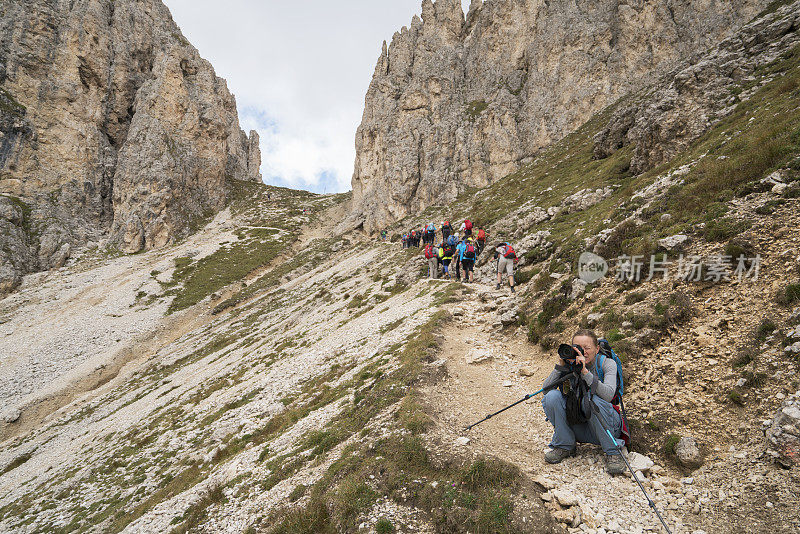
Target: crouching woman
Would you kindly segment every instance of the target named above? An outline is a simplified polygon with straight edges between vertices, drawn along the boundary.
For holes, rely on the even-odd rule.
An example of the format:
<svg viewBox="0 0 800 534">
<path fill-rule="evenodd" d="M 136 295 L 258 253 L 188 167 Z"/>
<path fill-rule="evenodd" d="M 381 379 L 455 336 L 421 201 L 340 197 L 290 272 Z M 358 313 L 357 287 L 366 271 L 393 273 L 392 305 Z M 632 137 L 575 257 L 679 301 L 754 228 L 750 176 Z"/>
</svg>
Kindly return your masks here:
<svg viewBox="0 0 800 534">
<path fill-rule="evenodd" d="M 572 337 L 572 344 L 576 349 L 578 354 L 574 362 L 580 369 L 580 376 L 591 393 L 591 400 L 597 407 L 607 426 L 616 440 L 615 444 L 605 431 L 595 413 L 585 422 L 570 424 L 567 414 L 567 395 L 559 388 L 550 390 L 541 400 L 547 419 L 554 427 L 554 434 L 550 444 L 550 450 L 545 455 L 545 459 L 548 463 L 555 464 L 570 456 L 574 456 L 577 442 L 600 445 L 606 454 L 606 469 L 609 474 L 622 474 L 626 468 L 617 446 L 624 446 L 624 441 L 619 439 L 623 433 L 623 423 L 621 415 L 612 404 L 617 398 L 617 365 L 611 357 L 602 356 L 601 369 L 597 368 L 597 357 L 600 350 L 598 339 L 593 331 L 581 329 Z M 563 376 L 567 368 L 567 362 L 559 357 L 559 364 L 544 383 L 544 388 L 553 385 Z"/>
</svg>

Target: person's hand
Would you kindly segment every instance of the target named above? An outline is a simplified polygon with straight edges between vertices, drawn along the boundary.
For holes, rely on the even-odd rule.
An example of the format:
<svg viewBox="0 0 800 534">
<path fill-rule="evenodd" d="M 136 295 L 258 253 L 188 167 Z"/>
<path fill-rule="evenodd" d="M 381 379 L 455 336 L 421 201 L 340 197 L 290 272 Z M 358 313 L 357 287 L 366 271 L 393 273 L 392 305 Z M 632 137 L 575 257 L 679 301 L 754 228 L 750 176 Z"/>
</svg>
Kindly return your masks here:
<svg viewBox="0 0 800 534">
<path fill-rule="evenodd" d="M 586 368 L 585 363 L 586 363 L 586 359 L 584 355 L 579 354 L 576 358 L 576 363 L 579 363 L 581 366 L 581 374 L 585 375 L 589 372 Z"/>
</svg>

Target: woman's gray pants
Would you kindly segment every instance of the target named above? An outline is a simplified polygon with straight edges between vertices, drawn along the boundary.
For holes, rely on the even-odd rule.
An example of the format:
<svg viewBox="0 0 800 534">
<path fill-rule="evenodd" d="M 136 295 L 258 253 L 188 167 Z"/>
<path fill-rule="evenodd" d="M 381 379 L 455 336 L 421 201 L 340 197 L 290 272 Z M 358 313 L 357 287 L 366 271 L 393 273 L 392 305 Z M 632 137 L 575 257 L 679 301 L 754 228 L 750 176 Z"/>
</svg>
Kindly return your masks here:
<svg viewBox="0 0 800 534">
<path fill-rule="evenodd" d="M 577 442 L 600 445 L 606 454 L 618 454 L 617 448 L 611 441 L 600 423 L 597 419 L 597 415 L 593 414 L 589 422 L 573 425 L 568 424 L 566 416 L 566 403 L 564 395 L 557 388 L 548 392 L 542 399 L 542 404 L 548 420 L 556 429 L 549 447 L 567 450 L 572 450 Z M 615 439 L 620 438 L 622 425 L 620 416 L 609 402 L 596 395 L 592 395 L 592 399 Z M 618 445 L 622 447 L 625 443 L 620 439 L 616 439 Z"/>
</svg>

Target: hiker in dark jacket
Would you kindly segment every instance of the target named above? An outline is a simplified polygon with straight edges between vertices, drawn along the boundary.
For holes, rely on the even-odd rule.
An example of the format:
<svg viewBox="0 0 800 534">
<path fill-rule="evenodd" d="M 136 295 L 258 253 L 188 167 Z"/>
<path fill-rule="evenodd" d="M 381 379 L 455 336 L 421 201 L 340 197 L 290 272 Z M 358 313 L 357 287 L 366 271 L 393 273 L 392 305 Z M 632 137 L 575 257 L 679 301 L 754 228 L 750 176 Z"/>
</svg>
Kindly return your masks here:
<svg viewBox="0 0 800 534">
<path fill-rule="evenodd" d="M 624 446 L 624 440 L 618 439 L 614 444 L 604 430 L 596 415 L 592 416 L 588 422 L 572 425 L 567 420 L 565 395 L 558 389 L 551 389 L 541 400 L 547 419 L 554 426 L 554 434 L 550 444 L 550 450 L 545 453 L 545 460 L 549 463 L 559 463 L 564 459 L 575 454 L 575 447 L 577 442 L 597 444 L 601 446 L 606 454 L 606 469 L 611 475 L 624 473 L 625 465 L 616 446 Z M 584 353 L 575 358 L 576 362 L 581 368 L 581 376 L 592 393 L 592 401 L 596 405 L 615 438 L 620 438 L 623 430 L 622 419 L 611 403 L 617 392 L 617 365 L 611 357 L 602 358 L 602 381 L 596 365 L 596 358 L 600 349 L 597 337 L 592 330 L 581 329 L 576 332 L 572 339 L 572 344 L 580 347 Z M 557 367 L 543 383 L 544 388 L 554 383 L 563 375 Z M 567 368 L 567 363 L 559 357 L 559 367 Z"/>
<path fill-rule="evenodd" d="M 442 225 L 442 229 L 443 241 L 446 242 L 452 233 L 452 226 L 451 226 L 449 221 L 445 221 Z"/>
</svg>

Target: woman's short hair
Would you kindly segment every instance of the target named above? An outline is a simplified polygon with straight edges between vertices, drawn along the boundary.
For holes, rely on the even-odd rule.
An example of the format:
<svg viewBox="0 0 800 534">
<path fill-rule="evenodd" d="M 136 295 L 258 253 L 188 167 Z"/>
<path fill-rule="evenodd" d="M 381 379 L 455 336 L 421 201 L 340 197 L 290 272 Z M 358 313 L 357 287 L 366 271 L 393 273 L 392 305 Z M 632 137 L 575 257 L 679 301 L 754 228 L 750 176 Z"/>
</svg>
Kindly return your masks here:
<svg viewBox="0 0 800 534">
<path fill-rule="evenodd" d="M 585 329 L 580 329 L 573 335 L 572 340 L 576 337 L 588 337 L 592 339 L 595 346 L 599 346 L 598 338 L 593 330 Z"/>
</svg>

